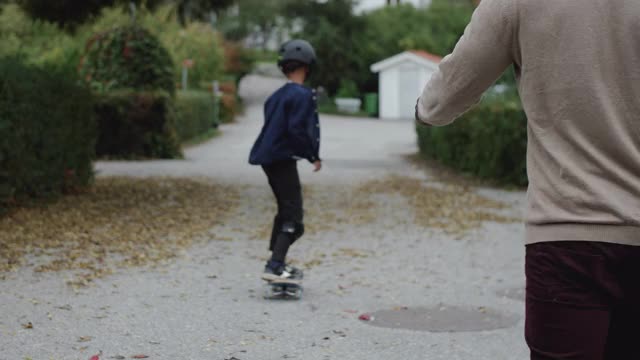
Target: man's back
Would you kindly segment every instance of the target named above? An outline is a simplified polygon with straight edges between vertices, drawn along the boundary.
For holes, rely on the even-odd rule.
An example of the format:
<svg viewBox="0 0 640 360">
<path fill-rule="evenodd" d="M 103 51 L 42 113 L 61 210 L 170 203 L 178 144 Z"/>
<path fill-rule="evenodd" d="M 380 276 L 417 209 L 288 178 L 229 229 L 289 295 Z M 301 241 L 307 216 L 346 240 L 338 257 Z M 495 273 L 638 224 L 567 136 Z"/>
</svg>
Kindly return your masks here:
<svg viewBox="0 0 640 360">
<path fill-rule="evenodd" d="M 469 26 L 452 55 L 445 57 L 420 98 L 416 108 L 418 120 L 430 125 L 445 125 L 474 104 L 509 65 L 515 64 L 521 98 L 528 117 L 528 142 L 527 165 L 529 180 L 525 270 L 527 280 L 525 334 L 532 360 L 599 360 L 640 359 L 636 328 L 640 320 L 640 287 L 637 279 L 640 268 L 640 0 L 482 0 Z"/>
<path fill-rule="evenodd" d="M 578 240 L 602 240 L 602 234 L 595 234 L 593 229 L 582 228 L 580 224 L 629 225 L 640 225 L 640 2 L 636 0 L 519 0 L 517 14 L 520 21 L 517 29 L 519 57 L 515 59 L 520 68 L 520 92 L 528 117 L 531 144 L 529 148 L 530 204 L 528 220 L 530 225 L 548 225 L 534 230 L 530 241 L 546 241 L 550 230 L 557 239 L 559 229 L 550 223 L 558 222 L 579 224 L 568 230 Z M 636 232 L 636 244 L 640 245 L 640 240 Z"/>
<path fill-rule="evenodd" d="M 527 243 L 564 240 L 606 241 L 640 246 L 640 94 L 640 0 L 483 0 L 465 34 L 452 55 L 445 58 L 420 99 L 419 114 L 427 124 L 445 125 L 475 102 L 486 88 L 511 64 L 515 64 L 519 82 L 519 90 L 528 119 L 529 140 L 527 166 L 530 183 L 527 219 Z"/>
</svg>

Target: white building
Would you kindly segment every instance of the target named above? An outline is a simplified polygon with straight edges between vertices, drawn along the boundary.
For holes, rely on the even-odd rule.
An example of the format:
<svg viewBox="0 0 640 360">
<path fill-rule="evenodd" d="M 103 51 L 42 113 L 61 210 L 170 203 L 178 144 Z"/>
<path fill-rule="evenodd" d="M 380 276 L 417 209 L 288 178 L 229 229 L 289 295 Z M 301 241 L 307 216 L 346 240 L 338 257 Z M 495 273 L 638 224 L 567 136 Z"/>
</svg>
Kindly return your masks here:
<svg viewBox="0 0 640 360">
<path fill-rule="evenodd" d="M 417 100 L 431 76 L 436 71 L 441 59 L 440 57 L 423 51 L 414 50 L 401 53 L 372 65 L 371 71 L 379 74 L 379 114 L 380 118 L 399 119 L 413 119 Z"/>
<path fill-rule="evenodd" d="M 374 10 L 381 7 L 386 6 L 386 0 L 360 0 L 357 5 L 355 9 L 356 13 L 360 13 Z M 417 7 L 426 7 L 431 4 L 431 0 L 401 0 L 401 3 L 411 4 Z M 395 0 L 392 2 L 395 3 Z"/>
</svg>

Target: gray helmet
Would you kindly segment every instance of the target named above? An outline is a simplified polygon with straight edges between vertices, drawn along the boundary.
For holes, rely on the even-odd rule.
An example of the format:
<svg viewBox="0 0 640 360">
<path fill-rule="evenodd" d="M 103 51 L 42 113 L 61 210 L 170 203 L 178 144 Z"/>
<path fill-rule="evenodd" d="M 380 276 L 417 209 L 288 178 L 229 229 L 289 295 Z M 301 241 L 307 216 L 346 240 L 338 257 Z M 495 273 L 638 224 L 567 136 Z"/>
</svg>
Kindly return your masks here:
<svg viewBox="0 0 640 360">
<path fill-rule="evenodd" d="M 298 61 L 307 65 L 313 65 L 316 61 L 316 54 L 314 49 L 309 42 L 299 39 L 295 39 L 287 42 L 281 45 L 279 52 L 278 65 L 281 66 L 288 61 Z"/>
</svg>

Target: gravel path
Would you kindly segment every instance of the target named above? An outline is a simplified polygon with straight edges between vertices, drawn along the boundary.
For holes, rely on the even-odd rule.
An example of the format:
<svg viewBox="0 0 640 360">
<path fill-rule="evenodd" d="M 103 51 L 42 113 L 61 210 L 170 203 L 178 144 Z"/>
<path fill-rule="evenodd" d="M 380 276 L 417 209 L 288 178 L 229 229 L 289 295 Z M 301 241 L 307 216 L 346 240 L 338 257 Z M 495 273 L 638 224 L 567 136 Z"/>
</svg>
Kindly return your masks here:
<svg viewBox="0 0 640 360">
<path fill-rule="evenodd" d="M 187 150 L 185 161 L 101 162 L 96 165 L 100 176 L 171 177 L 196 177 L 236 186 L 242 197 L 233 220 L 211 230 L 206 240 L 185 251 L 178 259 L 155 267 L 127 269 L 98 281 L 91 287 L 74 289 L 66 285 L 67 273 L 36 273 L 25 267 L 0 281 L 0 360 L 88 359 L 102 350 L 101 359 L 129 359 L 139 354 L 151 359 L 240 360 L 303 359 L 361 359 L 454 360 L 458 359 L 517 360 L 528 358 L 523 338 L 523 226 L 518 222 L 485 222 L 462 233 L 449 233 L 421 225 L 415 201 L 403 194 L 402 188 L 387 192 L 385 183 L 400 187 L 425 186 L 439 197 L 458 192 L 503 202 L 507 208 L 496 212 L 519 218 L 525 194 L 491 189 L 452 188 L 438 181 L 433 171 L 413 165 L 405 158 L 416 152 L 413 123 L 322 116 L 324 171 L 313 175 L 310 165 L 301 163 L 300 170 L 305 189 L 309 234 L 293 247 L 290 256 L 307 269 L 304 299 L 298 302 L 264 301 L 259 276 L 267 254 L 265 233 L 273 214 L 273 201 L 260 168 L 247 166 L 248 151 L 262 123 L 261 104 L 267 94 L 283 82 L 279 79 L 251 76 L 242 81 L 241 92 L 247 103 L 246 113 L 237 123 L 224 126 L 220 138 Z M 357 319 L 364 313 L 375 315 L 372 323 Z M 469 212 L 481 202 L 469 201 Z"/>
</svg>

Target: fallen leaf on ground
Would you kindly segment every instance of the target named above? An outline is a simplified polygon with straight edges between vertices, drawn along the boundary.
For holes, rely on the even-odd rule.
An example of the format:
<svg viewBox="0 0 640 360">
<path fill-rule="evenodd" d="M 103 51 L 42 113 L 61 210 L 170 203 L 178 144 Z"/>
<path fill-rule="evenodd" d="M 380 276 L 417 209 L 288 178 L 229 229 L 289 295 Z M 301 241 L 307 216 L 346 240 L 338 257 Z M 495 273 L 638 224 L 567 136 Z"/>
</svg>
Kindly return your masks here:
<svg viewBox="0 0 640 360">
<path fill-rule="evenodd" d="M 94 186 L 85 193 L 63 197 L 53 203 L 35 207 L 20 208 L 0 217 L 0 274 L 17 269 L 25 263 L 25 257 L 29 255 L 36 259 L 35 272 L 74 271 L 74 276 L 68 285 L 79 287 L 90 285 L 94 279 L 106 276 L 122 268 L 157 264 L 177 257 L 182 250 L 207 237 L 210 229 L 225 222 L 234 212 L 239 201 L 239 185 L 216 184 L 209 180 L 156 178 L 138 179 L 120 177 L 96 178 Z M 59 309 L 71 310 L 71 306 L 65 305 Z"/>
<path fill-rule="evenodd" d="M 30 322 L 29 322 L 25 324 L 22 324 L 22 327 L 25 329 L 33 329 L 33 324 Z"/>
<path fill-rule="evenodd" d="M 82 336 L 78 338 L 78 342 L 88 342 L 92 340 L 92 337 L 88 336 Z"/>
</svg>

